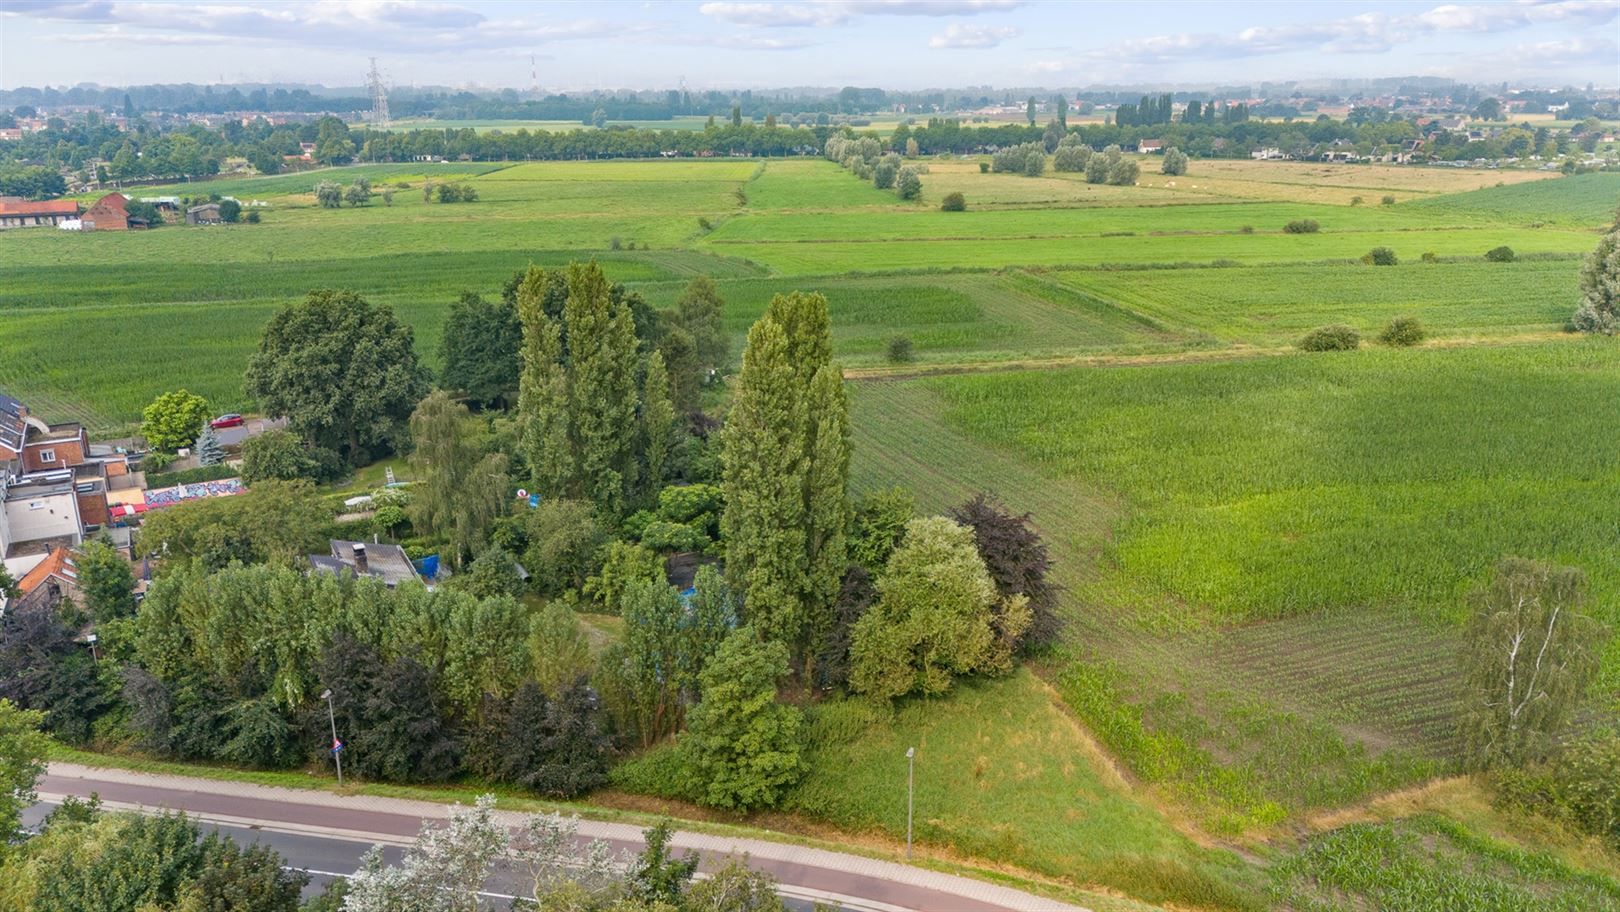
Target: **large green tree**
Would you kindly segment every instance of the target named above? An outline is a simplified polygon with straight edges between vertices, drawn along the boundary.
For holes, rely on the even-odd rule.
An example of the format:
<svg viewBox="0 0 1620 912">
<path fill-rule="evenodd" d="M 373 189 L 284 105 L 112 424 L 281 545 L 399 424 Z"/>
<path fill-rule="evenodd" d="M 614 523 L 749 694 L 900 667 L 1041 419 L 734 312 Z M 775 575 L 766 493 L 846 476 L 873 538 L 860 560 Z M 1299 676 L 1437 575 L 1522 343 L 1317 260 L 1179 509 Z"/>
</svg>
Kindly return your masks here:
<svg viewBox="0 0 1620 912">
<path fill-rule="evenodd" d="M 745 617 L 764 637 L 785 641 L 801 660 L 811 653 L 810 645 L 827 630 L 846 561 L 846 535 L 850 511 L 847 493 L 850 451 L 848 405 L 839 368 L 832 361 L 827 303 L 823 295 L 796 293 L 774 297 L 765 315 L 751 328 L 731 410 L 723 433 L 726 507 L 723 522 L 728 575 L 733 591 L 741 595 Z"/>
<path fill-rule="evenodd" d="M 1579 281 L 1582 299 L 1572 321 L 1578 331 L 1614 335 L 1620 332 L 1620 228 L 1607 233 L 1583 263 Z"/>
<path fill-rule="evenodd" d="M 476 437 L 466 408 L 441 391 L 436 391 L 421 401 L 409 419 L 413 449 L 409 460 L 416 480 L 408 508 L 414 528 L 421 533 L 437 537 L 449 544 L 451 561 L 458 569 L 484 548 L 493 524 L 506 510 L 508 496 L 507 457 L 499 453 L 485 453 Z"/>
<path fill-rule="evenodd" d="M 1463 657 L 1465 696 L 1463 728 L 1472 761 L 1484 766 L 1521 764 L 1546 758 L 1580 703 L 1598 666 L 1603 630 L 1583 612 L 1585 579 L 1580 570 L 1517 558 L 1504 558 L 1496 567 L 1494 577 L 1482 593 L 1468 631 Z"/>
<path fill-rule="evenodd" d="M 705 275 L 692 280 L 676 303 L 677 323 L 692 335 L 696 348 L 698 361 L 703 370 L 724 368 L 728 353 L 729 341 L 724 329 L 723 316 L 724 303 L 713 280 Z"/>
<path fill-rule="evenodd" d="M 477 294 L 465 292 L 451 306 L 444 323 L 440 352 L 442 367 L 438 380 L 443 388 L 463 393 L 469 401 L 481 406 L 490 406 L 507 402 L 518 388 L 519 356 L 522 334 L 515 303 L 485 300 Z"/>
<path fill-rule="evenodd" d="M 75 560 L 79 588 L 84 600 L 84 606 L 99 623 L 134 614 L 135 608 L 134 594 L 136 583 L 130 563 L 115 549 L 104 541 L 90 541 L 83 546 Z"/>
<path fill-rule="evenodd" d="M 743 627 L 727 637 L 701 674 L 702 699 L 689 713 L 688 731 L 678 742 L 693 791 L 704 804 L 742 810 L 774 806 L 803 773 L 803 715 L 799 708 L 778 703 L 777 681 L 789 672 L 788 647 L 777 641 L 761 641 L 755 632 Z"/>
<path fill-rule="evenodd" d="M 402 434 L 404 422 L 428 389 L 428 373 L 417 361 L 412 329 L 398 321 L 388 306 L 373 307 L 362 296 L 348 290 L 313 290 L 303 302 L 285 307 L 272 318 L 248 367 L 245 386 L 269 414 L 288 418 L 290 428 L 312 443 L 342 452 L 352 463 L 361 463 L 375 450 L 396 444 Z"/>
<path fill-rule="evenodd" d="M 997 673 L 1011 669 L 1013 648 L 1029 624 L 1029 610 L 1022 594 L 998 600 L 996 587 L 975 547 L 972 531 L 943 516 L 909 521 L 903 543 L 895 550 L 877 584 L 879 601 L 854 624 L 850 681 L 854 690 L 887 699 L 915 692 L 934 696 L 950 689 L 954 676 L 976 672 Z"/>
<path fill-rule="evenodd" d="M 0 831 L 10 835 L 18 831 L 22 811 L 33 804 L 35 797 L 34 786 L 39 776 L 43 774 L 50 741 L 40 730 L 43 720 L 43 713 L 21 710 L 8 700 L 0 699 Z M 0 854 L 3 854 L 3 842 L 0 842 Z"/>
<path fill-rule="evenodd" d="M 209 414 L 206 400 L 183 389 L 161 394 L 143 410 L 141 432 L 151 446 L 161 451 L 172 452 L 192 445 L 208 421 Z"/>
</svg>

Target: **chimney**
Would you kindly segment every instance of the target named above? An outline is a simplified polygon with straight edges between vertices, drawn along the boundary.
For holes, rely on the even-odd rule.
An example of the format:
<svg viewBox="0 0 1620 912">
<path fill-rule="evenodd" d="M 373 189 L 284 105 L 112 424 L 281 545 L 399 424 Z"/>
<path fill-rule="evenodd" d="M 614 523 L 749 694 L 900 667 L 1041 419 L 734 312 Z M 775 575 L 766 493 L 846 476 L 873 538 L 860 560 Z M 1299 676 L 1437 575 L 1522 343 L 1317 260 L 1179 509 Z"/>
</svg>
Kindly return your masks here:
<svg viewBox="0 0 1620 912">
<path fill-rule="evenodd" d="M 369 575 L 366 547 L 363 542 L 355 542 L 353 545 L 353 557 L 357 575 Z"/>
</svg>

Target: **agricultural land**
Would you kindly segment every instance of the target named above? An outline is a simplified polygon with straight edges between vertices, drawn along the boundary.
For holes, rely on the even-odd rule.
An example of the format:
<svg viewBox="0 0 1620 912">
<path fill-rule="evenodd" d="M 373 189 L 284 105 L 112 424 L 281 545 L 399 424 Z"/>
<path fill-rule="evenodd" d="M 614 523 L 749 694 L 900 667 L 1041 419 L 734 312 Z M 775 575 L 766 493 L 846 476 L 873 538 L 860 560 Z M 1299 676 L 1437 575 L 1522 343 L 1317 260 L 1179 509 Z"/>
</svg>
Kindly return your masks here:
<svg viewBox="0 0 1620 912">
<path fill-rule="evenodd" d="M 145 189 L 142 195 L 217 193 L 260 202 L 261 223 L 121 232 L 17 231 L 0 234 L 0 387 L 52 420 L 80 420 L 102 437 L 132 434 L 152 397 L 180 386 L 206 397 L 214 411 L 255 412 L 242 375 L 272 313 L 314 288 L 347 288 L 394 309 L 433 368 L 447 309 L 464 290 L 495 298 L 516 270 L 594 259 L 610 278 L 668 310 L 696 275 L 716 281 L 733 359 L 774 293 L 823 292 L 853 408 L 855 493 L 905 486 L 929 514 L 991 490 L 1044 534 L 1063 593 L 1061 643 L 1016 673 L 880 712 L 861 702 L 829 701 L 812 711 L 809 775 L 762 825 L 903 840 L 905 808 L 891 799 L 907 745 L 932 764 L 918 782 L 917 842 L 939 854 L 1082 890 L 1096 907 L 1330 908 L 1352 894 L 1379 908 L 1620 908 L 1620 855 L 1559 834 L 1539 836 L 1460 777 L 1457 655 L 1470 597 L 1507 553 L 1557 561 L 1585 571 L 1597 618 L 1620 630 L 1620 488 L 1620 348 L 1568 332 L 1581 262 L 1615 218 L 1620 174 L 1195 160 L 1186 175 L 1162 175 L 1149 155 L 1134 187 L 1087 183 L 1080 173 L 982 173 L 979 157 L 924 159 L 921 197 L 908 202 L 815 158 L 371 165 Z M 314 182 L 365 177 L 392 198 L 329 210 L 315 203 Z M 1366 340 L 1358 352 L 1302 353 L 1299 337 L 1323 324 L 1348 324 Z M 1620 710 L 1620 637 L 1601 655 L 1597 706 Z M 1418 318 L 1429 338 L 1409 349 L 1371 343 L 1394 317 Z M 473 203 L 425 202 L 424 182 L 472 185 Z M 662 806 L 626 786 L 606 799 L 637 808 Z M 1396 265 L 1368 266 L 1361 257 L 1380 246 L 1396 251 Z M 940 211 L 949 193 L 966 197 L 966 212 Z M 909 359 L 891 357 L 897 336 L 910 341 Z"/>
</svg>

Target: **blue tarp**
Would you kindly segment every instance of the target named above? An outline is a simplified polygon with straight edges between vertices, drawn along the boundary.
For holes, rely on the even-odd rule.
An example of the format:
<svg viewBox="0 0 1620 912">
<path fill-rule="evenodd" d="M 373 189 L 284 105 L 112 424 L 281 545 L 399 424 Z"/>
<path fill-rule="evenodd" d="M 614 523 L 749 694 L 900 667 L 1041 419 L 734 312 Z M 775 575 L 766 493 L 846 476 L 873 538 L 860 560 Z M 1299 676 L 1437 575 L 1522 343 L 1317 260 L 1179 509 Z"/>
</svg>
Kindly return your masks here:
<svg viewBox="0 0 1620 912">
<path fill-rule="evenodd" d="M 440 558 L 438 554 L 432 554 L 412 562 L 420 576 L 430 580 L 438 578 Z"/>
</svg>

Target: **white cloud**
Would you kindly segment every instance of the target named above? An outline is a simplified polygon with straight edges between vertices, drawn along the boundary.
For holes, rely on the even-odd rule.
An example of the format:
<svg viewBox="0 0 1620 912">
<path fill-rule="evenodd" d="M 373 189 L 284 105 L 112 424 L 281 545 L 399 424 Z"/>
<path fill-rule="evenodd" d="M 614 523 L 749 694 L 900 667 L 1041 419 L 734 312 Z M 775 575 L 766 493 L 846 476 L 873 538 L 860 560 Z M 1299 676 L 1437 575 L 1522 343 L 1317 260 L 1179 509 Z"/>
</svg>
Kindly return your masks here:
<svg viewBox="0 0 1620 912">
<path fill-rule="evenodd" d="M 822 27 L 841 24 L 848 20 L 848 14 L 840 5 L 826 4 L 806 5 L 742 2 L 706 2 L 699 7 L 700 13 L 740 25 L 760 27 Z"/>
<path fill-rule="evenodd" d="M 1522 2 L 1512 3 L 1439 6 L 1415 15 L 1391 16 L 1377 12 L 1318 22 L 1248 28 L 1232 34 L 1177 33 L 1130 40 L 1083 54 L 1090 60 L 1137 65 L 1196 59 L 1228 59 L 1299 52 L 1342 54 L 1368 54 L 1383 53 L 1431 35 L 1449 32 L 1505 32 L 1547 23 L 1562 23 L 1585 28 L 1605 24 L 1620 15 L 1620 0 L 1554 0 L 1550 2 Z"/>
<path fill-rule="evenodd" d="M 702 14 L 741 25 L 755 27 L 827 27 L 847 24 L 860 16 L 925 16 L 930 17 L 959 16 L 1010 10 L 1022 5 L 1026 0 L 815 0 L 805 3 L 737 2 L 730 0 L 712 0 L 698 7 Z"/>
<path fill-rule="evenodd" d="M 1016 28 L 972 25 L 953 23 L 946 27 L 945 31 L 932 37 L 929 42 L 929 47 L 937 49 L 982 49 L 995 47 L 1003 41 L 1017 36 L 1019 32 Z"/>
</svg>

